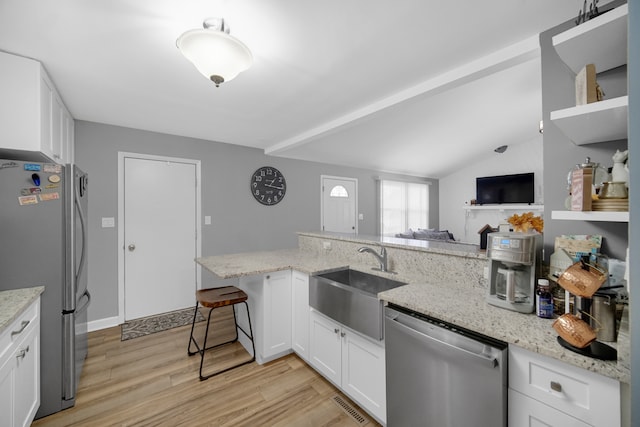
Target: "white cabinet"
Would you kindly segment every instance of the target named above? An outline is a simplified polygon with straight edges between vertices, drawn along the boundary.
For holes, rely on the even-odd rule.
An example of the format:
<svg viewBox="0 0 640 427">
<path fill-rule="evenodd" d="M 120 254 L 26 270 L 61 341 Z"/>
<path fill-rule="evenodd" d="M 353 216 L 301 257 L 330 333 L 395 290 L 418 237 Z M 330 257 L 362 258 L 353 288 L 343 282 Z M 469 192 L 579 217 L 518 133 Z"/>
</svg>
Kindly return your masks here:
<svg viewBox="0 0 640 427">
<path fill-rule="evenodd" d="M 590 426 L 615 427 L 621 425 L 620 382 L 603 376 L 515 346 L 509 346 L 509 425 L 541 425 L 542 420 L 546 425 L 562 427 L 569 426 Z"/>
<path fill-rule="evenodd" d="M 340 334 L 342 325 L 322 315 L 315 310 L 311 310 L 310 315 L 310 351 L 309 360 L 311 365 L 328 379 L 338 386 L 341 386 L 342 362 L 341 350 L 342 344 Z"/>
<path fill-rule="evenodd" d="M 553 37 L 552 42 L 560 58 L 575 74 L 587 64 L 594 63 L 598 73 L 609 70 L 627 63 L 627 37 L 628 5 L 624 4 L 593 19 Z M 584 105 L 572 106 L 568 108 L 550 112 L 550 118 L 562 131 L 570 139 L 577 145 L 581 145 L 627 138 L 628 106 L 628 96 L 624 96 Z"/>
<path fill-rule="evenodd" d="M 554 426 L 571 427 L 589 427 L 589 425 L 558 410 L 544 404 L 532 398 L 526 396 L 509 388 L 508 395 L 508 425 L 522 427 Z"/>
<path fill-rule="evenodd" d="M 385 365 L 385 352 L 383 343 L 369 339 L 312 309 L 310 319 L 310 352 L 309 363 L 324 376 L 336 385 L 359 405 L 382 423 L 386 423 L 386 388 Z"/>
<path fill-rule="evenodd" d="M 256 359 L 258 363 L 262 364 L 291 352 L 292 328 L 292 314 L 291 270 L 285 270 L 258 276 L 241 277 L 239 281 L 239 287 L 247 293 L 253 331 L 255 339 Z M 238 323 L 248 332 L 244 304 L 236 305 L 238 316 Z M 241 332 L 238 339 L 250 353 L 251 344 Z"/>
<path fill-rule="evenodd" d="M 386 421 L 386 387 L 385 354 L 384 346 L 379 342 L 375 342 L 351 330 L 342 330 L 341 335 L 343 340 L 342 345 L 342 389 L 362 407 L 366 409 L 379 420 Z"/>
<path fill-rule="evenodd" d="M 73 120 L 55 87 L 39 62 L 31 59 L 0 52 L 0 110 L 0 148 L 5 149 L 42 153 L 57 163 L 73 163 Z"/>
<path fill-rule="evenodd" d="M 310 314 L 309 301 L 309 275 L 296 271 L 292 271 L 292 341 L 292 348 L 303 360 L 308 361 L 309 357 L 309 318 Z"/>
<path fill-rule="evenodd" d="M 0 335 L 0 426 L 29 426 L 34 418 L 40 402 L 39 348 L 40 314 L 39 298 Z"/>
</svg>

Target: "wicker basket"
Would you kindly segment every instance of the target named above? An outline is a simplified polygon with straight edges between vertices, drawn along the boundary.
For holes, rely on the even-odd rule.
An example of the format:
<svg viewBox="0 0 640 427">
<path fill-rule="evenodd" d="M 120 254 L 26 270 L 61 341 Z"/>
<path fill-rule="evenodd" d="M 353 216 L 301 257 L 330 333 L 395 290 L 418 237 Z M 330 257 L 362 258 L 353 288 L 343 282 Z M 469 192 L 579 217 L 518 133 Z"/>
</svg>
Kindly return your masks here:
<svg viewBox="0 0 640 427">
<path fill-rule="evenodd" d="M 587 323 L 573 314 L 565 313 L 555 320 L 552 325 L 553 329 L 567 342 L 573 346 L 579 348 L 585 348 L 592 342 L 596 340 L 596 331 Z"/>
<path fill-rule="evenodd" d="M 607 273 L 601 268 L 596 265 L 587 263 L 581 261 L 573 264 L 562 273 L 556 282 L 569 292 L 580 297 L 591 298 L 593 295 L 607 279 Z"/>
</svg>

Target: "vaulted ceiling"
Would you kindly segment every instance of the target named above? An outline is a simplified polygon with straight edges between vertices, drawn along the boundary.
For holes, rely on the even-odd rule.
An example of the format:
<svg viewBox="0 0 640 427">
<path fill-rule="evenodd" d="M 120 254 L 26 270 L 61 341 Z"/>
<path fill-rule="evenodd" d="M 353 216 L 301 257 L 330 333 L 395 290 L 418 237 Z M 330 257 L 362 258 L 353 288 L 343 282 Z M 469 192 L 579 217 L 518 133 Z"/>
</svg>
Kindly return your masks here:
<svg viewBox="0 0 640 427">
<path fill-rule="evenodd" d="M 445 1 L 403 0 L 269 0 L 90 0 L 0 0 L 0 50 L 41 60 L 75 119 L 91 121 L 260 148 L 268 154 L 436 178 L 441 177 L 491 152 L 496 146 L 526 142 L 536 138 L 541 117 L 540 73 L 538 33 L 576 16 L 583 1 L 528 0 Z M 200 74 L 176 49 L 176 38 L 187 29 L 201 28 L 205 17 L 224 17 L 233 34 L 253 51 L 254 66 L 218 88 Z"/>
</svg>

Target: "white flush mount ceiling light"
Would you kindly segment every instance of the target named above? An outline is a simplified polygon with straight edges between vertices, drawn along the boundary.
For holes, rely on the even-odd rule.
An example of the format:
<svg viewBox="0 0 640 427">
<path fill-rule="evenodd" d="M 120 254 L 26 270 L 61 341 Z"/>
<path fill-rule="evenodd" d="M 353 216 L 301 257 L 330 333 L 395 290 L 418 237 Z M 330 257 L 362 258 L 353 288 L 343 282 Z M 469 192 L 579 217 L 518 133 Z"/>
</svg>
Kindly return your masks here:
<svg viewBox="0 0 640 427">
<path fill-rule="evenodd" d="M 220 83 L 229 81 L 236 77 L 239 73 L 246 70 L 251 66 L 253 59 L 252 53 L 244 43 L 229 34 L 229 27 L 225 25 L 224 18 L 207 18 L 203 23 L 203 29 L 197 29 L 186 31 L 176 41 L 177 46 L 185 57 L 206 77 L 215 83 L 218 88 Z"/>
</svg>

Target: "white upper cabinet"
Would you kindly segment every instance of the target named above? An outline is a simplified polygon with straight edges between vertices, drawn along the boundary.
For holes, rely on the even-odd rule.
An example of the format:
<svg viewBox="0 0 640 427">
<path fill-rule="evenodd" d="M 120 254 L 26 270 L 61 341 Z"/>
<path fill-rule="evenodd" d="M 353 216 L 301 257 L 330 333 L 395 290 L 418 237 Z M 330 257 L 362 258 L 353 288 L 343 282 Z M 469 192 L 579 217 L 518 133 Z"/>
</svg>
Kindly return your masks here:
<svg viewBox="0 0 640 427">
<path fill-rule="evenodd" d="M 39 62 L 31 59 L 0 52 L 0 110 L 0 148 L 5 149 L 41 153 L 57 163 L 73 163 L 73 119 L 52 82 Z"/>
</svg>

